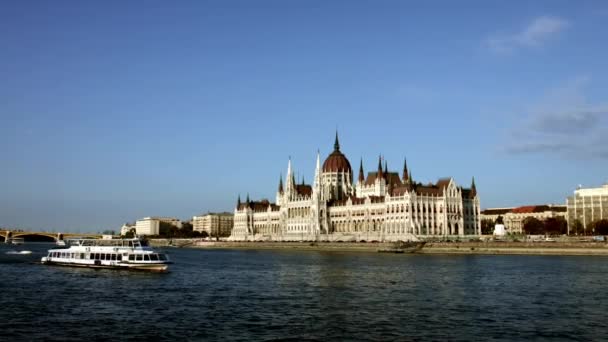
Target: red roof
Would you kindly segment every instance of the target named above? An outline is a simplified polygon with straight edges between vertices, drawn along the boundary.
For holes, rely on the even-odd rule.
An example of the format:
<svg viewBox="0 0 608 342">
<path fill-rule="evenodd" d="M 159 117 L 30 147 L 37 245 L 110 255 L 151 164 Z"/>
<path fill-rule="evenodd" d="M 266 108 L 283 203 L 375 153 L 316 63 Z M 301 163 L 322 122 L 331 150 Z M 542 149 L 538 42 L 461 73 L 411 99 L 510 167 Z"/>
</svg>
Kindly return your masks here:
<svg viewBox="0 0 608 342">
<path fill-rule="evenodd" d="M 339 150 L 335 150 L 326 159 L 323 164 L 322 171 L 325 172 L 349 172 L 352 176 L 352 171 L 351 166 L 348 160 Z"/>
<path fill-rule="evenodd" d="M 513 213 L 532 213 L 536 211 L 537 206 L 533 205 L 529 206 L 524 206 L 516 208 L 510 211 Z"/>
<path fill-rule="evenodd" d="M 310 185 L 298 184 L 300 185 L 296 185 L 296 192 L 301 195 L 307 196 L 311 196 L 312 194 L 312 186 Z"/>
</svg>

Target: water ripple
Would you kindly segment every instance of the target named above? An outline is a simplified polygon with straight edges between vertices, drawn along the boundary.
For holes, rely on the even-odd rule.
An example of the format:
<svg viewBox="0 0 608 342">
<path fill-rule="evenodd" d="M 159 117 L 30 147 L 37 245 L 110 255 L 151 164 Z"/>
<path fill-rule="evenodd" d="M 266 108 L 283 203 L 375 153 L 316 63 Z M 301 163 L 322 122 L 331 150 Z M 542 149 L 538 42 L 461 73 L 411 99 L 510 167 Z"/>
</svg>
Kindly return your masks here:
<svg viewBox="0 0 608 342">
<path fill-rule="evenodd" d="M 0 340 L 21 340 L 76 341 L 93 338 L 103 340 L 151 340 L 294 341 L 367 340 L 374 341 L 431 340 L 469 341 L 474 340 L 597 340 L 608 334 L 603 312 L 607 306 L 605 278 L 608 268 L 605 257 L 512 256 L 431 256 L 281 251 L 197 250 L 175 249 L 168 250 L 175 262 L 168 274 L 157 274 L 42 266 L 36 263 L 49 246 L 32 244 L 33 255 L 6 255 L 7 246 L 0 246 L 0 292 Z"/>
</svg>

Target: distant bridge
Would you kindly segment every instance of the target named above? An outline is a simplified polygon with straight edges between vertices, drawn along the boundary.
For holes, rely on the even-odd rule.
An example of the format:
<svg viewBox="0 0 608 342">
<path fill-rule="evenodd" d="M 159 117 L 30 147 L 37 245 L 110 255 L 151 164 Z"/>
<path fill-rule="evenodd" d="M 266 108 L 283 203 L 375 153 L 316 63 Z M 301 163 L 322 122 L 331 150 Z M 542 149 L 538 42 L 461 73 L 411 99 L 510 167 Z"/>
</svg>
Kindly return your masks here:
<svg viewBox="0 0 608 342">
<path fill-rule="evenodd" d="M 28 236 L 38 236 L 47 237 L 52 239 L 56 241 L 67 239 L 80 237 L 85 238 L 100 238 L 103 236 L 101 234 L 79 233 L 67 233 L 45 232 L 28 231 L 14 230 L 6 230 L 4 231 L 0 231 L 0 236 L 4 242 L 5 242 L 13 238 L 25 238 Z"/>
</svg>

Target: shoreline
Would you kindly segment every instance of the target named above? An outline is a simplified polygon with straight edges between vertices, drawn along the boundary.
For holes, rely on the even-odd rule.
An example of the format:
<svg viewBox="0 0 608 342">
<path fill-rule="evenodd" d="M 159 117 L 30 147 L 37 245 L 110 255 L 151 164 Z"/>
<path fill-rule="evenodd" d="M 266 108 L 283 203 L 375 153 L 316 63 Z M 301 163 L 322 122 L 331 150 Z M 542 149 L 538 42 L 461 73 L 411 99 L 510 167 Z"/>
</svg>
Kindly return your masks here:
<svg viewBox="0 0 608 342">
<path fill-rule="evenodd" d="M 427 242 L 425 246 L 414 254 L 439 255 L 443 254 L 474 255 L 537 255 L 574 256 L 608 256 L 608 243 L 583 242 L 463 242 L 443 243 Z M 378 249 L 389 247 L 391 243 L 348 243 L 320 242 L 316 243 L 308 242 L 236 242 L 214 241 L 199 241 L 192 244 L 183 246 L 183 248 L 206 249 L 230 249 L 253 250 L 292 250 L 318 252 L 350 252 L 377 253 Z"/>
</svg>

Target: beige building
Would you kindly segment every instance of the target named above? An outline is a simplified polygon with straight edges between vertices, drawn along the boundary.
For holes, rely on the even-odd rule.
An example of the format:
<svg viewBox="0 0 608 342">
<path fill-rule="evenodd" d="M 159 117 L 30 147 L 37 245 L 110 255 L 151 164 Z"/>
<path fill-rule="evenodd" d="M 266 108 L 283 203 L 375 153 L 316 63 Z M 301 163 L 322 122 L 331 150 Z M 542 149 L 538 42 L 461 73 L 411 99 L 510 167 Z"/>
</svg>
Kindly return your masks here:
<svg viewBox="0 0 608 342">
<path fill-rule="evenodd" d="M 354 174 L 349 159 L 341 152 L 337 134 L 333 152 L 321 163 L 318 153 L 313 184 L 297 183 L 289 159 L 285 186 L 280 178 L 275 204 L 267 200 L 240 202 L 240 196 L 234 213 L 234 227 L 230 239 L 240 241 L 245 240 L 268 241 L 384 241 L 413 240 L 419 237 L 476 236 L 481 234 L 479 197 L 473 180 L 470 188 L 462 187 L 451 178 L 440 179 L 435 183 L 420 183 L 413 180 L 405 162 L 402 172 L 389 171 L 387 162 L 380 157 L 376 170 L 365 174 L 362 160 L 359 169 L 358 178 L 354 181 Z"/>
<path fill-rule="evenodd" d="M 225 212 L 223 213 L 209 213 L 204 215 L 198 216 L 194 216 L 192 219 L 193 230 L 201 232 L 205 231 L 208 235 L 213 237 L 220 236 L 230 236 L 233 226 L 234 218 L 234 214 Z"/>
<path fill-rule="evenodd" d="M 160 223 L 166 223 L 175 226 L 180 229 L 182 228 L 182 223 L 180 219 L 169 217 L 146 217 L 136 221 L 135 227 L 137 235 L 142 235 L 140 236 L 149 235 L 159 235 L 160 231 Z M 124 225 L 121 229 L 121 234 L 123 229 L 128 229 L 128 225 Z"/>
<path fill-rule="evenodd" d="M 571 231 L 574 225 L 577 220 L 581 223 L 584 229 L 586 230 L 592 222 L 602 219 L 608 219 L 608 184 L 604 184 L 603 186 L 596 188 L 580 188 L 574 191 L 573 196 L 568 197 L 566 201 L 567 205 L 568 219 L 568 226 Z"/>
<path fill-rule="evenodd" d="M 134 229 L 136 230 L 136 225 L 134 224 L 125 223 L 121 228 L 120 233 L 120 235 L 125 235 L 130 231 Z"/>
<path fill-rule="evenodd" d="M 566 206 L 562 205 L 534 205 L 509 208 L 492 208 L 486 209 L 481 212 L 481 220 L 489 220 L 496 221 L 499 216 L 502 217 L 506 232 L 509 233 L 519 234 L 523 233 L 523 224 L 524 220 L 531 217 L 543 221 L 549 218 L 562 217 L 566 219 L 567 213 Z"/>
<path fill-rule="evenodd" d="M 155 219 L 159 221 L 160 222 L 166 223 L 174 226 L 180 229 L 182 228 L 182 223 L 180 219 L 169 217 L 153 217 L 153 219 Z"/>
<path fill-rule="evenodd" d="M 158 219 L 151 217 L 146 217 L 136 221 L 135 227 L 137 235 L 143 236 L 150 235 L 159 235 L 159 225 L 160 221 Z"/>
</svg>

